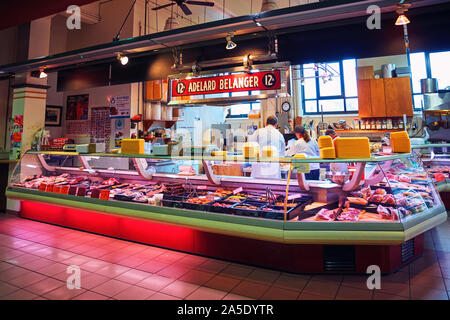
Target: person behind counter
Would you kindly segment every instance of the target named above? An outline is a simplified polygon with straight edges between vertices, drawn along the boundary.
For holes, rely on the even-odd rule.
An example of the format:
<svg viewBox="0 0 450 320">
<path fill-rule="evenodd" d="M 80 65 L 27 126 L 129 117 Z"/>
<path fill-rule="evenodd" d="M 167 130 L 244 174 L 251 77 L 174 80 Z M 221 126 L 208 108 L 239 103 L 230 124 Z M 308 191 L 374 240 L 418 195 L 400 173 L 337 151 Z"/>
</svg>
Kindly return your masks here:
<svg viewBox="0 0 450 320">
<path fill-rule="evenodd" d="M 348 167 L 347 163 L 331 163 L 330 166 L 330 170 L 336 173 L 348 173 Z M 326 130 L 325 134 L 329 136 L 334 140 L 339 137 L 336 133 L 335 130 L 330 128 Z"/>
<path fill-rule="evenodd" d="M 309 135 L 308 131 L 301 125 L 297 125 L 294 129 L 295 134 L 298 140 L 287 150 L 286 154 L 289 156 L 302 153 L 311 158 L 320 158 L 320 152 L 318 144 L 316 140 L 312 139 Z M 310 173 L 305 174 L 305 178 L 308 180 L 318 180 L 320 176 L 320 163 L 309 163 Z"/>
<path fill-rule="evenodd" d="M 339 137 L 336 133 L 335 130 L 330 128 L 331 129 L 327 129 L 325 133 L 325 135 L 328 135 L 329 136 L 334 140 Z"/>
<path fill-rule="evenodd" d="M 261 152 L 263 147 L 270 146 L 275 147 L 278 151 L 278 157 L 285 157 L 285 141 L 283 136 L 277 129 L 278 119 L 274 116 L 269 116 L 266 121 L 266 127 L 256 130 L 252 135 L 248 137 L 248 142 L 255 142 L 259 144 Z M 279 163 L 252 163 L 252 169 L 251 176 L 255 178 L 270 179 L 281 179 L 281 171 Z"/>
</svg>

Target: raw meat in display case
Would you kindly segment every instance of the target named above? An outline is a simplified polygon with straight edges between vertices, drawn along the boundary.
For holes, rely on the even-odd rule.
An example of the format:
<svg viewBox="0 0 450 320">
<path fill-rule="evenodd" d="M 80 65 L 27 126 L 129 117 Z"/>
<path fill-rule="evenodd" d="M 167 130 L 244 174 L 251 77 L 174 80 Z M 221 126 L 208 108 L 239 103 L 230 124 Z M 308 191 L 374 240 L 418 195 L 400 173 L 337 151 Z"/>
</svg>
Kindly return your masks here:
<svg viewBox="0 0 450 320">
<path fill-rule="evenodd" d="M 14 170 L 7 191 L 7 197 L 21 201 L 20 213 L 23 217 L 151 244 L 296 272 L 324 272 L 322 246 L 355 246 L 354 271 L 363 272 L 368 264 L 379 264 L 386 273 L 413 259 L 413 256 L 402 261 L 400 246 L 409 241 L 415 241 L 414 257 L 422 253 L 423 232 L 445 221 L 447 215 L 435 186 L 419 162 L 410 154 L 373 156 L 369 159 L 298 159 L 280 158 L 280 162 L 296 171 L 290 163 L 314 161 L 326 163 L 356 163 L 354 174 L 343 182 L 305 180 L 302 172 L 297 172 L 294 179 L 256 179 L 251 177 L 214 175 L 210 163 L 237 161 L 242 163 L 246 160 L 235 156 L 233 160 L 191 156 L 171 158 L 171 166 L 191 165 L 203 168 L 204 172 L 189 176 L 159 172 L 145 173 L 148 158 L 152 166 L 167 159 L 146 155 L 127 156 L 119 154 L 115 155 L 63 153 L 26 152 Z M 220 250 L 236 241 L 245 241 L 245 245 L 235 245 L 236 251 Z M 268 250 L 275 247 L 280 254 L 277 261 L 272 261 Z M 387 261 L 375 248 L 379 246 L 391 252 Z M 318 258 L 310 260 L 302 258 L 307 251 Z M 306 260 L 313 265 L 313 269 L 304 265 Z M 178 230 L 176 234 L 166 231 L 171 228 Z M 52 161 L 53 156 L 58 156 L 60 161 Z M 175 240 L 176 235 L 186 238 Z M 256 256 L 250 252 L 260 252 Z M 293 255 L 298 258 L 287 259 Z"/>
</svg>

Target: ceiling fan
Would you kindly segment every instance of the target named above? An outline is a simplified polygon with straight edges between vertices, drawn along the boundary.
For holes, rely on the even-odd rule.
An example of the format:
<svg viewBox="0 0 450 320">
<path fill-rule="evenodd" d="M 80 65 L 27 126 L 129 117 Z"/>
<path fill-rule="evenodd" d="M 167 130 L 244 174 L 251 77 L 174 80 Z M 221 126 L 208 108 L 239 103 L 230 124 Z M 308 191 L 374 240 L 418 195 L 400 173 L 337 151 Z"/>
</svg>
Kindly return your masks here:
<svg viewBox="0 0 450 320">
<path fill-rule="evenodd" d="M 192 13 L 190 9 L 188 8 L 186 4 L 195 5 L 214 7 L 214 2 L 201 1 L 185 0 L 170 0 L 173 2 L 153 8 L 151 9 L 153 10 L 157 10 L 171 6 L 175 5 L 175 4 L 179 6 L 186 16 L 187 15 L 191 15 Z"/>
</svg>

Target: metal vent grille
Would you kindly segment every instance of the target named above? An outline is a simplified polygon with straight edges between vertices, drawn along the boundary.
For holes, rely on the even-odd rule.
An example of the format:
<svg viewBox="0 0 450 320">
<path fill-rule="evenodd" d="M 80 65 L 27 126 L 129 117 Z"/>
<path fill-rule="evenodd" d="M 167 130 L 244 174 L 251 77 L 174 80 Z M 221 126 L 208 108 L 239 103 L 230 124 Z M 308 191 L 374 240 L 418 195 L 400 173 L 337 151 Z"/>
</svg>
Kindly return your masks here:
<svg viewBox="0 0 450 320">
<path fill-rule="evenodd" d="M 402 244 L 401 247 L 401 253 L 402 263 L 403 263 L 409 260 L 413 257 L 414 257 L 415 250 L 414 243 L 414 239 L 410 239 Z"/>
<path fill-rule="evenodd" d="M 355 271 L 356 268 L 355 263 L 355 246 L 323 246 L 323 253 L 324 271 Z"/>
</svg>

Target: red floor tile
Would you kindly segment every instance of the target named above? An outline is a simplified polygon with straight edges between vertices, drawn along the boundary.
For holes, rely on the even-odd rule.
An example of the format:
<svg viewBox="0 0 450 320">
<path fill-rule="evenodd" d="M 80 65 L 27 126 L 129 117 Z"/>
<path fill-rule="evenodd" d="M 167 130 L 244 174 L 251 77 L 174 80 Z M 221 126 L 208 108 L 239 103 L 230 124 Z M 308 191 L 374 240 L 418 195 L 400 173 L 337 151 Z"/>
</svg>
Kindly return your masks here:
<svg viewBox="0 0 450 320">
<path fill-rule="evenodd" d="M 254 268 L 242 265 L 234 264 L 234 263 L 225 267 L 220 273 L 220 275 L 228 277 L 232 277 L 240 279 L 242 279 L 248 276 L 254 269 Z"/>
<path fill-rule="evenodd" d="M 374 300 L 408 300 L 408 298 L 403 296 L 400 296 L 392 294 L 383 293 L 375 291 L 372 298 Z"/>
<path fill-rule="evenodd" d="M 448 300 L 449 298 L 447 291 L 443 290 L 439 290 L 433 289 L 429 287 L 410 285 L 411 293 L 411 299 L 416 300 Z"/>
<path fill-rule="evenodd" d="M 79 289 L 73 288 L 75 289 L 70 289 L 65 285 L 62 286 L 54 290 L 48 292 L 43 295 L 46 298 L 50 300 L 68 300 L 73 298 L 87 291 L 81 288 Z"/>
<path fill-rule="evenodd" d="M 133 269 L 131 269 L 117 276 L 116 279 L 127 283 L 134 284 L 135 284 L 151 276 L 152 274 L 147 272 Z"/>
<path fill-rule="evenodd" d="M 199 287 L 200 286 L 189 283 L 177 280 L 174 281 L 167 286 L 160 290 L 163 293 L 167 294 L 183 299 L 193 292 L 194 291 L 199 288 Z"/>
<path fill-rule="evenodd" d="M 164 277 L 156 274 L 154 274 L 137 283 L 136 285 L 139 286 L 156 291 L 158 291 L 169 285 L 170 283 L 174 282 L 174 280 L 169 278 Z"/>
<path fill-rule="evenodd" d="M 335 297 L 340 285 L 340 282 L 334 281 L 314 281 L 310 280 L 306 285 L 303 290 L 302 293 L 307 293 L 315 295 L 320 295 L 324 297 L 333 298 Z"/>
<path fill-rule="evenodd" d="M 172 264 L 174 265 L 169 265 L 166 267 L 157 272 L 157 274 L 168 278 L 177 279 L 189 272 L 192 269 L 189 267 L 184 265 Z"/>
<path fill-rule="evenodd" d="M 147 300 L 181 300 L 181 299 L 176 297 L 159 292 L 156 293 L 150 296 Z"/>
<path fill-rule="evenodd" d="M 47 278 L 40 281 L 34 283 L 28 286 L 24 287 L 24 289 L 35 294 L 39 295 L 43 295 L 48 292 L 60 287 L 66 284 L 58 280 L 51 278 Z"/>
<path fill-rule="evenodd" d="M 16 286 L 9 284 L 5 282 L 0 281 L 0 298 L 4 296 L 8 295 L 20 289 L 21 288 L 16 287 Z"/>
<path fill-rule="evenodd" d="M 349 287 L 341 286 L 338 291 L 336 298 L 336 300 L 372 300 L 373 290 L 364 289 L 360 289 Z"/>
<path fill-rule="evenodd" d="M 95 292 L 89 291 L 85 291 L 85 292 L 71 299 L 74 300 L 106 300 L 109 298 Z"/>
<path fill-rule="evenodd" d="M 225 291 L 229 292 L 241 282 L 241 280 L 236 278 L 221 276 L 223 275 L 216 275 L 210 280 L 204 284 L 204 286 L 223 291 Z"/>
<path fill-rule="evenodd" d="M 232 289 L 231 293 L 248 297 L 255 299 L 260 299 L 265 293 L 269 288 L 269 286 L 267 285 L 262 284 L 250 281 L 245 280 L 241 282 L 236 286 L 236 287 Z"/>
<path fill-rule="evenodd" d="M 39 297 L 39 296 L 28 291 L 21 289 L 13 292 L 8 295 L 4 296 L 0 296 L 0 300 L 31 300 L 35 298 Z"/>
<path fill-rule="evenodd" d="M 115 295 L 113 298 L 119 300 L 145 300 L 155 293 L 156 292 L 142 287 L 134 286 L 132 286 L 128 288 Z"/>
<path fill-rule="evenodd" d="M 91 290 L 100 294 L 110 297 L 112 297 L 116 295 L 122 291 L 130 287 L 132 285 L 113 279 L 111 279 L 98 286 L 92 288 Z"/>
<path fill-rule="evenodd" d="M 27 272 L 19 276 L 12 279 L 8 279 L 7 282 L 16 286 L 22 288 L 26 287 L 35 283 L 43 280 L 47 278 L 46 276 L 30 271 Z"/>
<path fill-rule="evenodd" d="M 123 266 L 115 264 L 111 264 L 95 271 L 95 273 L 106 276 L 112 278 L 114 278 L 130 270 L 130 268 Z"/>
<path fill-rule="evenodd" d="M 272 287 L 267 291 L 266 291 L 264 295 L 260 299 L 267 300 L 296 300 L 297 298 L 300 294 L 300 290 L 294 291 L 277 287 Z"/>
<path fill-rule="evenodd" d="M 179 278 L 179 280 L 199 285 L 202 285 L 214 277 L 214 274 L 207 272 L 196 270 L 189 270 L 189 271 Z"/>
<path fill-rule="evenodd" d="M 228 293 L 223 291 L 216 290 L 211 288 L 204 287 L 200 287 L 184 299 L 189 300 L 220 300 L 224 298 Z"/>
<path fill-rule="evenodd" d="M 311 276 L 287 274 L 284 273 L 280 275 L 280 276 L 273 284 L 273 286 L 295 291 L 301 291 L 306 285 L 310 277 Z"/>
<path fill-rule="evenodd" d="M 153 261 L 148 261 L 150 262 L 146 262 L 136 267 L 136 269 L 143 271 L 145 271 L 151 273 L 156 273 L 169 266 L 170 265 L 161 262 Z"/>
</svg>

